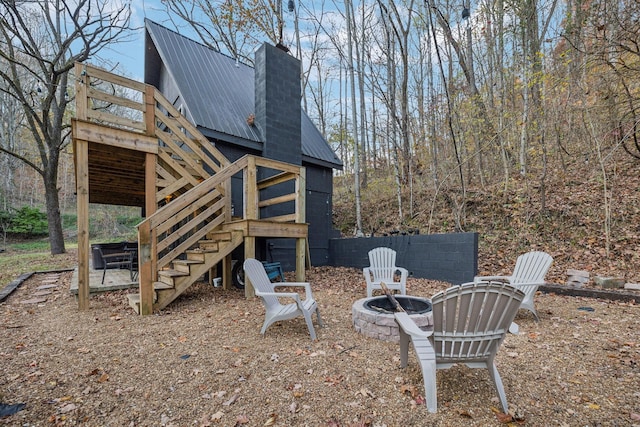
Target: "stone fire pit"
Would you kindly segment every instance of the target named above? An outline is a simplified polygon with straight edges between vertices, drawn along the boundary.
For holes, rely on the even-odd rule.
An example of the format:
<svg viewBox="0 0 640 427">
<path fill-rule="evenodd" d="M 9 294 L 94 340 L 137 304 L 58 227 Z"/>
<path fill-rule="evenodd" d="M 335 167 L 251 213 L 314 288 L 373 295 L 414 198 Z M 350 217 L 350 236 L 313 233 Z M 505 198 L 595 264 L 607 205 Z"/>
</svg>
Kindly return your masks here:
<svg viewBox="0 0 640 427">
<path fill-rule="evenodd" d="M 384 308 L 386 301 L 388 301 L 386 296 L 380 296 L 378 297 L 358 299 L 352 306 L 352 318 L 355 330 L 360 333 L 366 336 L 386 341 L 399 342 L 399 334 L 398 327 L 395 321 L 394 315 L 390 308 Z M 395 297 L 401 305 L 419 327 L 426 330 L 433 327 L 433 321 L 430 300 L 421 297 L 397 295 Z M 384 307 L 376 309 L 370 306 L 382 305 Z"/>
</svg>

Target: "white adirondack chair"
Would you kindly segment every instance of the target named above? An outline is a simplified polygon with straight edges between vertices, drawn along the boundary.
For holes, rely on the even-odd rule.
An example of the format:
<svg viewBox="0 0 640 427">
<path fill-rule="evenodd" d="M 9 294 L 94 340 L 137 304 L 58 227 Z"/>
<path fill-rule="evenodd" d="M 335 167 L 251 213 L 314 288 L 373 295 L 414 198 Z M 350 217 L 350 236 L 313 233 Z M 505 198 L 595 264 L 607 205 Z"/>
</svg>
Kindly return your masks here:
<svg viewBox="0 0 640 427">
<path fill-rule="evenodd" d="M 422 369 L 427 409 L 431 412 L 437 412 L 436 369 L 447 369 L 457 363 L 463 363 L 472 368 L 486 368 L 496 388 L 504 413 L 508 412 L 507 400 L 501 378 L 494 362 L 498 350 L 517 311 L 524 296 L 523 292 L 508 284 L 501 282 L 478 282 L 455 286 L 432 296 L 434 326 L 432 331 L 421 331 L 406 313 L 396 313 L 396 321 L 400 327 L 401 368 L 407 367 L 408 358 L 408 343 L 412 342 Z"/>
<path fill-rule="evenodd" d="M 268 327 L 277 321 L 293 319 L 301 315 L 305 320 L 312 340 L 316 340 L 316 335 L 312 320 L 312 313 L 316 313 L 318 324 L 323 326 L 318 307 L 316 302 L 313 297 L 311 287 L 309 283 L 288 282 L 280 282 L 275 285 L 281 287 L 304 288 L 305 295 L 305 299 L 301 299 L 297 292 L 275 292 L 274 285 L 269 279 L 263 265 L 260 261 L 251 258 L 245 260 L 243 265 L 246 276 L 255 289 L 255 294 L 262 299 L 266 310 L 265 316 L 265 320 L 260 333 L 264 335 Z M 280 304 L 280 298 L 286 298 L 293 299 L 294 303 Z"/>
<path fill-rule="evenodd" d="M 539 286 L 545 284 L 545 277 L 554 259 L 547 253 L 540 251 L 532 251 L 518 256 L 512 275 L 508 276 L 475 276 L 474 282 L 498 280 L 505 281 L 520 289 L 525 293 L 525 297 L 521 304 L 520 308 L 528 310 L 533 314 L 536 321 L 539 321 L 539 317 L 535 308 L 534 302 L 534 298 Z M 517 334 L 519 329 L 518 325 L 513 323 L 510 329 L 511 332 Z"/>
<path fill-rule="evenodd" d="M 391 290 L 399 290 L 402 295 L 406 295 L 406 283 L 408 275 L 408 271 L 404 268 L 395 266 L 396 256 L 396 252 L 390 248 L 382 247 L 372 249 L 368 254 L 371 266 L 363 268 L 363 272 L 367 286 L 367 297 L 371 297 L 374 289 L 382 289 L 380 283 L 383 282 Z M 398 281 L 395 280 L 395 275 L 400 272 L 400 277 Z"/>
</svg>

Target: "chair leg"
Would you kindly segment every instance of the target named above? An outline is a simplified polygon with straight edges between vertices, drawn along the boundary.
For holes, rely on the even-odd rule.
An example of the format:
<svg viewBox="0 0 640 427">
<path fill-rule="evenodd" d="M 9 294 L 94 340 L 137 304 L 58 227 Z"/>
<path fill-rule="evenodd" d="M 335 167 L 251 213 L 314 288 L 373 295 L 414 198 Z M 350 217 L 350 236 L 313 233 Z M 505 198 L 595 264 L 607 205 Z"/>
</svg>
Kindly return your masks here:
<svg viewBox="0 0 640 427">
<path fill-rule="evenodd" d="M 491 361 L 487 363 L 487 368 L 490 376 L 493 381 L 501 403 L 504 413 L 508 413 L 508 408 L 506 396 L 502 381 L 497 369 L 494 363 Z"/>
<path fill-rule="evenodd" d="M 534 309 L 536 308 L 534 308 L 530 309 L 530 310 L 534 316 L 536 322 L 540 322 L 538 321 L 540 320 L 536 310 Z"/>
<path fill-rule="evenodd" d="M 103 270 L 103 274 L 101 284 L 104 284 L 105 277 L 107 268 L 105 263 Z"/>
<path fill-rule="evenodd" d="M 433 413 L 437 413 L 437 398 L 436 375 L 436 369 L 435 352 L 432 357 L 422 358 L 421 356 L 420 361 L 422 370 L 425 393 L 426 405 L 429 412 Z"/>
<path fill-rule="evenodd" d="M 316 305 L 316 309 L 315 310 L 317 318 L 318 324 L 320 327 L 324 327 L 324 323 L 322 321 L 319 309 Z"/>
<path fill-rule="evenodd" d="M 519 333 L 519 326 L 517 323 L 513 322 L 512 322 L 508 329 L 509 333 L 513 334 L 514 335 L 518 335 Z"/>
<path fill-rule="evenodd" d="M 400 354 L 401 368 L 406 368 L 408 361 L 408 348 L 410 339 L 408 334 L 403 331 L 402 328 L 399 328 L 400 336 Z"/>
<path fill-rule="evenodd" d="M 304 317 L 311 336 L 312 341 L 316 341 L 316 335 L 315 330 L 313 326 L 311 317 L 311 313 L 307 311 L 303 312 Z"/>
</svg>

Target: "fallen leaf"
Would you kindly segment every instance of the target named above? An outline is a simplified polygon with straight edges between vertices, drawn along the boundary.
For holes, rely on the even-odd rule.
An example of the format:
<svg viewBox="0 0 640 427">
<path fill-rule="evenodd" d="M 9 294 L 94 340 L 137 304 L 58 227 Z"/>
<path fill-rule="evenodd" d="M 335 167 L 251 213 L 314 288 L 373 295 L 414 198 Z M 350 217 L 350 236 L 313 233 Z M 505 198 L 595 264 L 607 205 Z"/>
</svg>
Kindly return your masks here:
<svg viewBox="0 0 640 427">
<path fill-rule="evenodd" d="M 217 412 L 211 416 L 211 420 L 215 421 L 219 421 L 224 416 L 224 412 L 220 411 Z"/>
<path fill-rule="evenodd" d="M 272 413 L 267 420 L 267 421 L 262 425 L 266 427 L 275 425 L 275 423 L 277 419 L 277 415 L 274 413 Z"/>
<path fill-rule="evenodd" d="M 504 413 L 499 410 L 495 408 L 491 408 L 494 413 L 495 413 L 496 417 L 500 423 L 505 423 L 503 424 L 509 423 L 514 421 L 512 416 L 510 414 Z"/>
<path fill-rule="evenodd" d="M 471 419 L 473 419 L 473 416 L 468 411 L 464 410 L 459 410 L 458 412 L 460 416 Z"/>
<path fill-rule="evenodd" d="M 235 403 L 239 397 L 239 394 L 234 394 L 235 395 L 231 396 L 232 397 L 221 405 L 225 406 L 229 406 Z"/>
<path fill-rule="evenodd" d="M 402 394 L 406 394 L 408 393 L 414 399 L 417 394 L 417 390 L 415 386 L 414 385 L 410 385 L 406 384 L 402 386 L 401 386 L 400 390 Z"/>
<path fill-rule="evenodd" d="M 364 397 L 369 397 L 373 398 L 375 397 L 374 395 L 370 390 L 365 388 L 361 388 L 356 394 L 359 394 L 363 396 Z"/>
<path fill-rule="evenodd" d="M 199 427 L 210 427 L 211 425 L 211 423 L 209 417 L 205 415 L 202 418 L 200 421 Z"/>
<path fill-rule="evenodd" d="M 331 377 L 325 377 L 325 382 L 330 384 L 331 385 L 336 385 L 340 383 L 344 378 L 342 375 L 337 375 L 339 376 Z"/>
<path fill-rule="evenodd" d="M 68 403 L 61 408 L 60 407 L 59 412 L 63 414 L 66 413 L 70 412 L 76 409 L 77 409 L 76 405 L 72 403 Z"/>
<path fill-rule="evenodd" d="M 245 415 L 238 415 L 237 419 L 236 420 L 236 426 L 240 424 L 248 424 L 249 422 L 249 418 Z"/>
</svg>

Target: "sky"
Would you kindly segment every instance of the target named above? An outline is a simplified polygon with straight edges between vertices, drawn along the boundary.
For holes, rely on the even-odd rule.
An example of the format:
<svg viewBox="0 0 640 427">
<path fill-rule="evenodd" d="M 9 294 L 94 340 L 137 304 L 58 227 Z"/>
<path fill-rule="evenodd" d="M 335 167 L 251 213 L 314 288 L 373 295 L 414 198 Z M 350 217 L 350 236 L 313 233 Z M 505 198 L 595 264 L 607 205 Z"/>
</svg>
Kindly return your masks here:
<svg viewBox="0 0 640 427">
<path fill-rule="evenodd" d="M 108 61 L 112 66 L 118 64 L 119 68 L 119 72 L 133 79 L 140 81 L 144 81 L 144 19 L 147 18 L 171 28 L 174 26 L 167 19 L 167 14 L 164 7 L 159 0 L 133 0 L 131 3 L 132 10 L 131 19 L 131 27 L 136 28 L 132 33 L 129 41 L 117 44 L 100 52 L 97 61 L 89 61 L 100 67 L 101 65 L 98 61 Z M 188 36 L 182 29 L 180 32 Z"/>
</svg>

